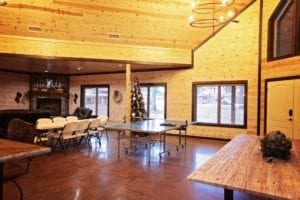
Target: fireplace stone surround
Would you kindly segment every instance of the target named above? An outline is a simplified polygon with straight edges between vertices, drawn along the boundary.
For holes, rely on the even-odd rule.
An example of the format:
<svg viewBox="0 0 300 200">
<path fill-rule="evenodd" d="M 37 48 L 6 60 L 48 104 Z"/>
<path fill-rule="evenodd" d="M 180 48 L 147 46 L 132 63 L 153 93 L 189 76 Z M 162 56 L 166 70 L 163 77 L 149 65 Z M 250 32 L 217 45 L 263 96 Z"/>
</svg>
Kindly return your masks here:
<svg viewBox="0 0 300 200">
<path fill-rule="evenodd" d="M 57 116 L 57 115 L 61 116 L 65 116 L 69 115 L 69 77 L 64 75 L 59 75 L 31 74 L 30 79 L 29 106 L 30 110 L 48 110 L 52 111 L 51 115 Z M 59 107 L 58 103 L 60 105 L 60 109 Z"/>
</svg>

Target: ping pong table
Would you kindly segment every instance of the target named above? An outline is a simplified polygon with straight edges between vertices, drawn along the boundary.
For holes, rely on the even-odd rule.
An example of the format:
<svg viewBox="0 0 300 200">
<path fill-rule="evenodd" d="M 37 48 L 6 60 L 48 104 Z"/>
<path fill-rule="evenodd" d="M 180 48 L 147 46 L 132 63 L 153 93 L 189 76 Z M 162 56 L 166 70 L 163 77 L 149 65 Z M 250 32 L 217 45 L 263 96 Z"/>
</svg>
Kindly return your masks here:
<svg viewBox="0 0 300 200">
<path fill-rule="evenodd" d="M 148 161 L 150 164 L 150 159 L 151 153 L 150 155 L 151 142 L 153 142 L 150 136 L 157 135 L 162 136 L 163 151 L 159 153 L 160 159 L 161 159 L 162 154 L 166 153 L 171 154 L 166 148 L 166 137 L 167 131 L 174 130 L 179 130 L 178 138 L 179 137 L 177 149 L 178 151 L 180 147 L 185 148 L 186 146 L 186 133 L 187 121 L 174 120 L 156 119 L 148 119 L 146 120 L 127 123 L 110 123 L 105 127 L 109 130 L 113 130 L 118 131 L 118 158 L 120 158 L 120 140 L 125 139 L 132 141 L 141 142 L 147 144 L 148 150 Z M 127 131 L 147 134 L 147 136 L 143 137 L 136 137 L 132 135 L 126 135 L 125 132 Z M 185 130 L 185 141 L 183 145 L 181 139 L 182 135 L 182 130 Z"/>
</svg>

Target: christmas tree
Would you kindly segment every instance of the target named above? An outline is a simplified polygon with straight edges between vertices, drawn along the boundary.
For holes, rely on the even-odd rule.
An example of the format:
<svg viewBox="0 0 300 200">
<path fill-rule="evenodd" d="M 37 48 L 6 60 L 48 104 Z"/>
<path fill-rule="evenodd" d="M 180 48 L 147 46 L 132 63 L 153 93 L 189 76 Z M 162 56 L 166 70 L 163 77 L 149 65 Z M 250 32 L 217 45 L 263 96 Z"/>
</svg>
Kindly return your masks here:
<svg viewBox="0 0 300 200">
<path fill-rule="evenodd" d="M 146 111 L 145 111 L 143 95 L 142 96 L 140 85 L 138 79 L 139 78 L 133 78 L 131 85 L 131 121 L 135 121 L 142 120 L 145 116 Z"/>
</svg>

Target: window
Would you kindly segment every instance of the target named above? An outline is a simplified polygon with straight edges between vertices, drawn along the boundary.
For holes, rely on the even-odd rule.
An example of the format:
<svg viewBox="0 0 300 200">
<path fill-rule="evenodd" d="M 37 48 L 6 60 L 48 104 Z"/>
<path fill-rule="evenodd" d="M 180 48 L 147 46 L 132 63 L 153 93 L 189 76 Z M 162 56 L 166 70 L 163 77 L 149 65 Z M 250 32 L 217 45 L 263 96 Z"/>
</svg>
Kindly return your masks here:
<svg viewBox="0 0 300 200">
<path fill-rule="evenodd" d="M 109 112 L 109 86 L 107 85 L 102 85 L 100 86 L 82 86 L 81 89 L 81 106 L 92 110 L 92 115 L 95 115 L 100 116 L 98 115 L 108 116 Z"/>
<path fill-rule="evenodd" d="M 296 0 L 282 0 L 279 4 L 272 15 L 269 21 L 269 32 L 268 59 L 271 60 L 289 57 L 294 56 L 300 54 L 300 1 Z"/>
<path fill-rule="evenodd" d="M 143 95 L 146 110 L 146 114 L 148 118 L 153 118 L 162 119 L 166 118 L 166 84 L 162 83 L 160 84 L 141 84 L 141 91 Z"/>
<path fill-rule="evenodd" d="M 247 101 L 247 81 L 234 81 L 230 82 L 213 82 L 193 83 L 193 121 L 199 122 L 197 124 L 217 126 L 226 126 L 231 127 L 246 128 L 247 116 L 246 110 L 247 106 L 246 99 Z"/>
</svg>

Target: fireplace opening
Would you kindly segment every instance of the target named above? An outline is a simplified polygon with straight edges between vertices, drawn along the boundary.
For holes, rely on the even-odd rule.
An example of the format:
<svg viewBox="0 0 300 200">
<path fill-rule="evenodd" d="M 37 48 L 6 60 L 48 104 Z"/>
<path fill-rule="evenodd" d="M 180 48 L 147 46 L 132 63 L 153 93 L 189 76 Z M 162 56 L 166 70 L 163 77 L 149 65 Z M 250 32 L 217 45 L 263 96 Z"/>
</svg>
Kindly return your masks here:
<svg viewBox="0 0 300 200">
<path fill-rule="evenodd" d="M 51 114 L 51 115 L 60 116 L 61 116 L 61 99 L 55 98 L 37 98 L 37 109 L 44 110 L 49 110 Z"/>
</svg>

